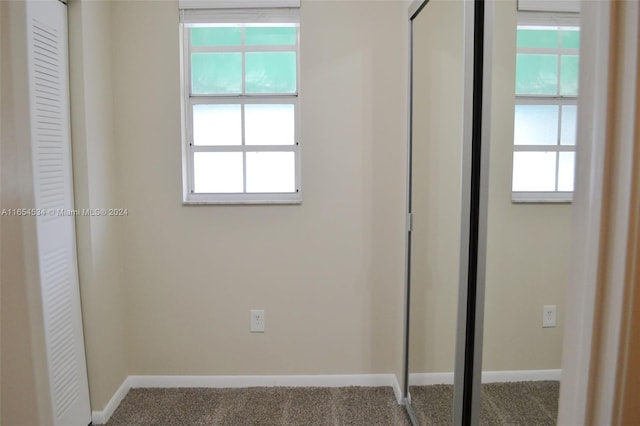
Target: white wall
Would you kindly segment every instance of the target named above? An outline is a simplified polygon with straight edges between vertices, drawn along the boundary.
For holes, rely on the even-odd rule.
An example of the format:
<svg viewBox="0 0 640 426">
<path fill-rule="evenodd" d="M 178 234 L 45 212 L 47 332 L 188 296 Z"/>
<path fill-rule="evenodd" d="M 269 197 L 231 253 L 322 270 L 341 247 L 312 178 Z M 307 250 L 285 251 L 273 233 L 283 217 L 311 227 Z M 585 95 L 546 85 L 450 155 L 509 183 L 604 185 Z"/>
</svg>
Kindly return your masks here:
<svg viewBox="0 0 640 426">
<path fill-rule="evenodd" d="M 123 207 L 130 209 L 119 238 L 123 269 L 122 278 L 126 294 L 130 374 L 262 374 L 399 373 L 401 369 L 404 254 L 404 196 L 406 141 L 406 2 L 303 2 L 301 12 L 301 93 L 304 203 L 300 206 L 182 206 L 181 201 L 181 165 L 178 18 L 176 1 L 119 1 L 112 4 L 113 81 L 115 133 Z M 266 334 L 249 334 L 249 311 L 252 307 L 266 309 Z"/>
<path fill-rule="evenodd" d="M 111 38 L 111 1 L 82 1 L 77 0 L 69 2 L 70 77 L 75 204 L 77 209 L 120 208 L 120 184 L 114 132 L 112 69 L 112 51 L 118 46 L 113 46 Z M 128 374 L 126 297 L 121 277 L 119 229 L 126 217 L 78 216 L 76 220 L 79 277 L 82 301 L 84 332 L 91 403 L 93 410 L 102 410 Z"/>
</svg>

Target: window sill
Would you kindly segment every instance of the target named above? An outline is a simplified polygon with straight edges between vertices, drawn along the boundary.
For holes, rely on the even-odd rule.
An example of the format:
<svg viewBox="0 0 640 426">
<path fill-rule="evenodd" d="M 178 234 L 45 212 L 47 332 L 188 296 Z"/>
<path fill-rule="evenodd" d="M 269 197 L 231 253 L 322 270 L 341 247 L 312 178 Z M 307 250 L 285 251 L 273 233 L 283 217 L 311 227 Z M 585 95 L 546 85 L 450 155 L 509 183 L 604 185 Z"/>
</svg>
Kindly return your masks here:
<svg viewBox="0 0 640 426">
<path fill-rule="evenodd" d="M 573 192 L 512 192 L 512 203 L 517 204 L 570 204 L 573 200 Z"/>
<path fill-rule="evenodd" d="M 290 194 L 231 194 L 189 194 L 183 198 L 183 205 L 187 206 L 190 205 L 298 205 L 302 204 L 302 197 L 300 193 L 294 193 Z"/>
</svg>

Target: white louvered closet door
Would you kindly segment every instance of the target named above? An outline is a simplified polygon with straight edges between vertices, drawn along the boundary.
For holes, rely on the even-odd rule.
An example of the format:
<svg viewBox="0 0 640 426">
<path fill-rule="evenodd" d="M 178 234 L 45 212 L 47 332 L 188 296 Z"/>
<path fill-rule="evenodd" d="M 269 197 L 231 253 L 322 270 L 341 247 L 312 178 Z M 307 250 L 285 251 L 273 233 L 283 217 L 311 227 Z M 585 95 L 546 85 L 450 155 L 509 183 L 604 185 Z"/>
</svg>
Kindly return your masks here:
<svg viewBox="0 0 640 426">
<path fill-rule="evenodd" d="M 91 418 L 79 292 L 75 238 L 75 220 L 73 216 L 60 214 L 62 210 L 73 210 L 73 191 L 70 134 L 67 27 L 67 6 L 56 0 L 27 0 L 26 10 L 27 28 L 31 145 L 35 207 L 48 212 L 36 218 L 40 278 L 50 391 L 55 426 L 85 426 L 91 422 Z"/>
</svg>

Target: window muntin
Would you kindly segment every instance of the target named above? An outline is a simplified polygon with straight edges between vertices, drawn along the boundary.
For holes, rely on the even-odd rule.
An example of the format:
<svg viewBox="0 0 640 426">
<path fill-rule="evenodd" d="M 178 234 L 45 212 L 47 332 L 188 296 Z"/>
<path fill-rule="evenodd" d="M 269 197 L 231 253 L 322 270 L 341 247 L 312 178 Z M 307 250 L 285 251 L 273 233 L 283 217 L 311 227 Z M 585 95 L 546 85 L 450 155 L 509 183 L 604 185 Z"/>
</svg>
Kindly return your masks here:
<svg viewBox="0 0 640 426">
<path fill-rule="evenodd" d="M 298 88 L 299 84 L 299 24 L 292 22 L 264 22 L 191 23 L 183 26 L 183 71 L 185 99 L 184 117 L 184 203 L 301 203 L 300 177 L 299 110 Z"/>
<path fill-rule="evenodd" d="M 572 197 L 576 139 L 576 116 L 578 85 L 579 53 L 579 30 L 578 26 L 556 25 L 519 25 L 517 29 L 516 83 L 515 91 L 513 175 L 512 180 L 512 200 L 517 201 L 570 201 Z"/>
</svg>

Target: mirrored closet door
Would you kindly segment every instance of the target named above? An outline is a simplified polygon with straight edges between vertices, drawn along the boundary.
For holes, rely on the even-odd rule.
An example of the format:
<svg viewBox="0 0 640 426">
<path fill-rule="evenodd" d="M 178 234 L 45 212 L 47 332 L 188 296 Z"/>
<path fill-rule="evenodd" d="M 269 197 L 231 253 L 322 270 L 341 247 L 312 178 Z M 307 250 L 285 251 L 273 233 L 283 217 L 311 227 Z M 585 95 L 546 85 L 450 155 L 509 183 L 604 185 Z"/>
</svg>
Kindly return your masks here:
<svg viewBox="0 0 640 426">
<path fill-rule="evenodd" d="M 460 240 L 463 101 L 463 1 L 431 0 L 413 20 L 413 61 L 411 203 L 411 261 L 410 280 L 411 286 L 409 342 L 409 390 L 414 414 L 421 424 L 448 424 L 452 422 L 453 404 L 453 374 L 455 361 L 456 327 L 458 297 Z"/>
<path fill-rule="evenodd" d="M 505 424 L 555 425 L 557 418 L 566 293 L 570 275 L 570 254 L 572 219 L 572 197 L 576 148 L 576 130 L 580 28 L 578 4 L 539 8 L 540 1 L 494 1 L 492 20 L 491 61 L 483 67 L 491 80 L 490 139 L 486 275 L 485 288 L 481 406 L 480 425 L 491 424 L 494 418 Z"/>
<path fill-rule="evenodd" d="M 409 11 L 411 46 L 408 237 L 407 242 L 407 314 L 404 392 L 407 410 L 414 425 L 555 424 L 557 416 L 565 296 L 569 275 L 571 208 L 574 175 L 580 34 L 579 10 L 536 10 L 542 2 L 536 0 L 472 1 L 427 0 L 414 2 Z"/>
<path fill-rule="evenodd" d="M 414 3 L 410 9 L 411 53 L 410 133 L 409 152 L 409 216 L 407 278 L 407 317 L 405 381 L 405 393 L 407 410 L 414 424 L 457 424 L 470 417 L 474 409 L 472 394 L 474 384 L 479 385 L 479 354 L 474 352 L 473 339 L 477 331 L 475 323 L 480 316 L 467 301 L 476 297 L 478 255 L 477 244 L 481 221 L 480 190 L 479 174 L 482 151 L 480 146 L 481 98 L 482 86 L 481 46 L 477 45 L 476 29 L 482 35 L 482 22 L 483 2 L 431 0 Z"/>
</svg>

